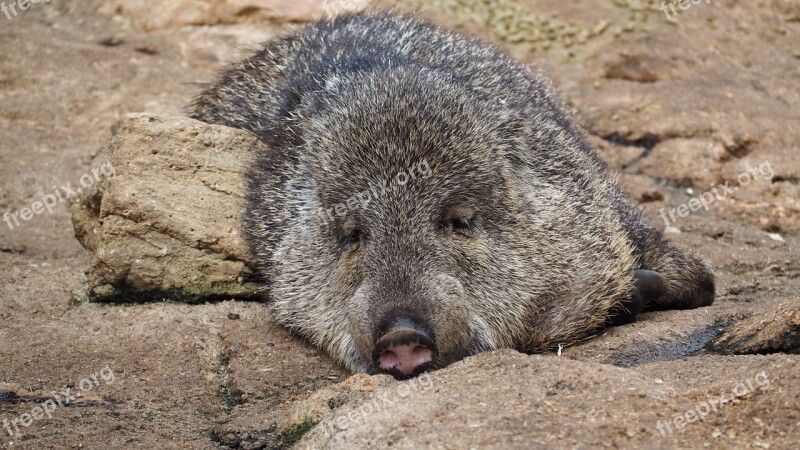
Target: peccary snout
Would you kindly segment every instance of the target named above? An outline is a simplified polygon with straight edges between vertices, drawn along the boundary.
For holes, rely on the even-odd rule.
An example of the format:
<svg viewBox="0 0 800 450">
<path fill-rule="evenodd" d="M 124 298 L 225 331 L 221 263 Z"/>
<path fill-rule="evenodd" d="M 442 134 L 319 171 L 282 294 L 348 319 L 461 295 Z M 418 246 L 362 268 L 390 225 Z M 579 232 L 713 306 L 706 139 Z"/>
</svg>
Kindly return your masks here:
<svg viewBox="0 0 800 450">
<path fill-rule="evenodd" d="M 398 377 L 405 377 L 417 375 L 425 370 L 432 364 L 436 357 L 436 348 L 426 329 L 408 317 L 400 316 L 390 321 L 389 326 L 385 327 L 385 332 L 377 339 L 373 353 L 373 359 L 375 366 L 380 372 L 389 373 Z"/>
</svg>

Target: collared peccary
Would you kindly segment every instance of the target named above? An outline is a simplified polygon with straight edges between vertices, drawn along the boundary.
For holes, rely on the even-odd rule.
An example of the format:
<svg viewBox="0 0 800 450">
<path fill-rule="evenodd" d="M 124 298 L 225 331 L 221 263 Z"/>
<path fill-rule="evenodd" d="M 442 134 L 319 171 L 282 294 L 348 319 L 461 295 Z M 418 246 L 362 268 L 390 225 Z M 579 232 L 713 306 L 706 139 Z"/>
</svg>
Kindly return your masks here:
<svg viewBox="0 0 800 450">
<path fill-rule="evenodd" d="M 245 230 L 264 282 L 270 307 L 278 321 L 335 357 L 353 371 L 386 372 L 402 377 L 437 368 L 482 351 L 506 347 L 534 353 L 583 339 L 605 325 L 628 322 L 641 310 L 699 307 L 714 302 L 714 278 L 703 262 L 673 246 L 643 221 L 637 209 L 625 197 L 546 79 L 489 45 L 404 15 L 360 13 L 322 20 L 269 43 L 251 57 L 227 68 L 193 103 L 194 118 L 253 131 L 271 150 L 258 156 L 249 171 L 249 201 L 244 217 Z"/>
</svg>

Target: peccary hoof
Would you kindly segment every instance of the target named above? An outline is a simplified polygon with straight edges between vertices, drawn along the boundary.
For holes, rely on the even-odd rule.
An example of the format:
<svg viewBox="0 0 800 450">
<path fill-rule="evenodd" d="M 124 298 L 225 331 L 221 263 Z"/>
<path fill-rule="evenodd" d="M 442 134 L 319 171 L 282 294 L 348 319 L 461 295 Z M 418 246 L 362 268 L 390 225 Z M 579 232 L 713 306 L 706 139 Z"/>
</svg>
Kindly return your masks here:
<svg viewBox="0 0 800 450">
<path fill-rule="evenodd" d="M 644 269 L 639 269 L 634 272 L 635 283 L 634 284 L 634 289 L 630 297 L 616 305 L 609 311 L 609 315 L 605 326 L 615 326 L 622 325 L 633 322 L 638 314 L 644 310 L 650 302 L 657 299 L 666 293 L 669 287 L 669 281 L 660 273 Z"/>
</svg>

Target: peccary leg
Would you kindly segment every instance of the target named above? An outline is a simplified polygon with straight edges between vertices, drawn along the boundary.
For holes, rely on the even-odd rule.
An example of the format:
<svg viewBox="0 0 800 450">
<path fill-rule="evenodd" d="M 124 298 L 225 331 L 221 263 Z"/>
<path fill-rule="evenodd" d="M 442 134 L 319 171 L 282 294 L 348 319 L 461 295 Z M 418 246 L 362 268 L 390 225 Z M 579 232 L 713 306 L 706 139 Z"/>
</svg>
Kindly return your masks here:
<svg viewBox="0 0 800 450">
<path fill-rule="evenodd" d="M 676 309 L 691 309 L 712 304 L 714 300 L 715 287 L 713 275 L 705 264 L 695 257 L 677 248 L 668 240 L 664 239 L 660 232 L 653 231 L 645 242 L 642 260 L 642 268 L 659 273 L 665 277 L 668 282 L 668 286 L 665 292 L 661 295 L 646 299 L 645 311 Z"/>
<path fill-rule="evenodd" d="M 617 326 L 626 324 L 634 321 L 637 315 L 641 312 L 651 303 L 656 302 L 662 296 L 668 292 L 669 286 L 669 281 L 662 274 L 649 270 L 641 269 L 635 271 L 634 275 L 635 281 L 634 289 L 630 298 L 623 301 L 616 305 L 609 311 L 609 315 L 605 326 Z"/>
<path fill-rule="evenodd" d="M 622 301 L 614 306 L 609 310 L 609 314 L 607 318 L 604 326 L 608 327 L 624 325 L 633 322 L 638 314 L 643 310 L 645 303 L 640 293 L 635 289 L 630 298 Z"/>
</svg>

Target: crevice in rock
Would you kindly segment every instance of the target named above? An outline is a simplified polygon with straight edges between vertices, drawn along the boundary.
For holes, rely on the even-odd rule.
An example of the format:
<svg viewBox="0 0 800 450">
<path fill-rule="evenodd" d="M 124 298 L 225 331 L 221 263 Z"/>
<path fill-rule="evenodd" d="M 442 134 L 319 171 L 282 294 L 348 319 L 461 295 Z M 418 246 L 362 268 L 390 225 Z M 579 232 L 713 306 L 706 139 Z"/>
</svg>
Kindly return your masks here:
<svg viewBox="0 0 800 450">
<path fill-rule="evenodd" d="M 25 246 L 12 244 L 0 244 L 0 253 L 15 254 L 23 255 L 27 252 L 27 248 Z"/>
<path fill-rule="evenodd" d="M 631 139 L 616 132 L 611 132 L 613 133 L 603 135 L 603 134 L 594 133 L 599 137 L 616 145 L 625 146 L 639 147 L 644 149 L 644 152 L 639 159 L 646 157 L 653 149 L 658 144 L 673 137 L 669 137 L 669 138 L 650 133 L 646 133 L 637 139 Z"/>
<path fill-rule="evenodd" d="M 800 354 L 800 301 L 793 299 L 774 305 L 728 327 L 718 336 L 708 343 L 706 347 L 710 352 L 726 355 L 764 355 L 780 353 L 791 354 Z"/>
<path fill-rule="evenodd" d="M 772 183 L 785 182 L 794 185 L 800 185 L 800 178 L 796 177 L 792 177 L 776 176 L 772 178 Z"/>
<path fill-rule="evenodd" d="M 247 294 L 233 295 L 229 293 L 223 294 L 212 293 L 204 294 L 192 293 L 182 289 L 147 291 L 141 291 L 128 285 L 123 283 L 114 285 L 114 293 L 110 295 L 97 296 L 90 293 L 88 299 L 93 303 L 123 305 L 134 305 L 150 303 L 157 303 L 170 302 L 190 304 L 194 304 L 217 303 L 230 300 L 243 301 L 249 301 L 263 303 L 263 297 L 257 293 Z M 242 284 L 246 284 L 250 280 L 245 280 Z"/>
<path fill-rule="evenodd" d="M 747 137 L 737 138 L 731 143 L 725 145 L 725 150 L 730 156 L 735 159 L 740 159 L 750 154 L 753 150 L 753 144 L 755 144 L 755 140 L 751 138 Z"/>
<path fill-rule="evenodd" d="M 708 343 L 718 336 L 731 323 L 725 322 L 723 323 L 716 323 L 703 329 L 697 330 L 687 336 L 674 339 L 672 341 L 661 344 L 643 344 L 624 351 L 613 354 L 608 358 L 608 363 L 620 367 L 633 367 L 648 363 L 677 360 L 703 352 Z"/>
<path fill-rule="evenodd" d="M 54 401 L 53 396 L 20 395 L 13 391 L 0 391 L 0 404 L 42 404 L 49 400 Z M 115 400 L 110 400 L 104 399 L 99 401 L 95 400 L 81 400 L 78 398 L 68 402 L 63 402 L 57 406 L 60 408 L 68 408 L 105 407 L 123 404 L 123 401 Z"/>
<path fill-rule="evenodd" d="M 216 397 L 221 402 L 226 414 L 230 415 L 234 407 L 245 403 L 244 398 L 244 392 L 237 388 L 233 371 L 231 370 L 230 363 L 233 355 L 231 349 L 224 343 L 224 339 L 221 338 L 221 349 L 218 354 L 217 352 L 215 366 L 210 370 L 217 375 L 219 379 L 219 384 L 216 391 Z"/>
<path fill-rule="evenodd" d="M 210 440 L 221 447 L 235 449 L 262 450 L 260 449 L 281 450 L 291 447 L 282 442 L 281 434 L 277 432 L 277 427 L 274 425 L 266 430 L 253 430 L 242 433 L 238 432 L 221 432 L 214 429 L 210 435 Z"/>
</svg>

